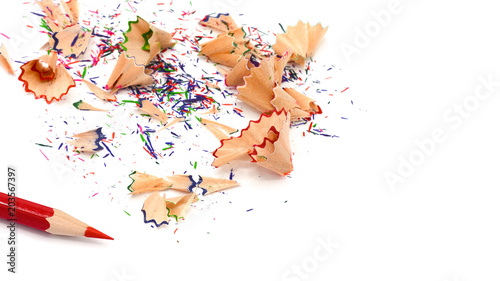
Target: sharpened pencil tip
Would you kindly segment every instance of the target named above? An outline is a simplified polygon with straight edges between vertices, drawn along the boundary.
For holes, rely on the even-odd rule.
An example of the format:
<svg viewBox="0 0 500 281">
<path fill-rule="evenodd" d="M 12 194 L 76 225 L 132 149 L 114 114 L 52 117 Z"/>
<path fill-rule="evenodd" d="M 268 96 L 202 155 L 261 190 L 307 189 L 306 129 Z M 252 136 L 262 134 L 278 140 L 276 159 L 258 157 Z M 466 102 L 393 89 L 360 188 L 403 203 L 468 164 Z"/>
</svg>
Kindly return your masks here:
<svg viewBox="0 0 500 281">
<path fill-rule="evenodd" d="M 86 237 L 93 238 L 106 239 L 110 240 L 114 240 L 113 238 L 99 231 L 94 228 L 89 226 L 86 231 L 84 235 Z"/>
</svg>

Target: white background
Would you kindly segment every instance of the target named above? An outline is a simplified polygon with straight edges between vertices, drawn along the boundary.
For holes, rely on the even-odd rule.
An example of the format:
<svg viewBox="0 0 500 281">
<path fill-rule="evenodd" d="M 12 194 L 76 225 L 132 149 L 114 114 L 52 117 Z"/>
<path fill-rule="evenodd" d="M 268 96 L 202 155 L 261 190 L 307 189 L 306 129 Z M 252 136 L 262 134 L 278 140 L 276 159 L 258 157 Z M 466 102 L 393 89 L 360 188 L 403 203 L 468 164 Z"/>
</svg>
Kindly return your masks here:
<svg viewBox="0 0 500 281">
<path fill-rule="evenodd" d="M 17 79 L 0 70 L 2 105 L 1 169 L 14 164 L 19 170 L 19 195 L 65 211 L 114 237 L 115 241 L 58 237 L 22 227 L 18 228 L 18 275 L 6 273 L 7 222 L 0 222 L 0 280 L 147 280 L 153 278 L 184 280 L 208 279 L 212 280 L 331 280 L 486 281 L 499 279 L 500 245 L 499 163 L 500 149 L 499 119 L 500 89 L 479 104 L 460 125 L 444 120 L 442 115 L 474 94 L 480 76 L 499 82 L 500 19 L 495 1 L 399 1 L 400 10 L 348 60 L 341 49 L 342 44 L 356 45 L 357 29 L 363 30 L 375 20 L 373 14 L 387 9 L 389 1 L 311 1 L 244 1 L 233 7 L 231 0 L 193 1 L 192 6 L 200 16 L 213 12 L 223 12 L 221 4 L 234 15 L 237 22 L 280 33 L 277 22 L 285 26 L 295 24 L 298 19 L 328 25 L 329 29 L 314 58 L 342 69 L 336 79 L 349 87 L 348 94 L 360 110 L 351 113 L 339 140 L 308 136 L 294 140 L 294 169 L 291 178 L 279 178 L 257 169 L 235 170 L 241 185 L 216 198 L 220 201 L 188 218 L 174 235 L 175 224 L 155 230 L 144 224 L 139 210 L 142 198 L 135 200 L 122 195 L 121 202 L 111 204 L 108 198 L 90 200 L 91 191 L 62 186 L 77 179 L 60 182 L 33 141 L 33 134 L 45 134 L 36 118 L 41 115 L 37 108 L 44 103 L 25 93 Z M 388 172 L 396 173 L 401 161 L 417 150 L 416 141 L 430 138 L 434 129 L 442 129 L 446 137 L 412 174 L 391 189 L 384 176 Z M 21 31 L 29 12 L 39 8 L 17 3 L 15 8 L 2 7 L 0 33 L 11 34 Z M 320 244 L 318 240 L 331 240 L 339 245 L 324 261 L 314 262 L 314 253 Z M 97 9 L 103 1 L 81 1 L 82 9 Z M 294 267 L 309 271 L 306 277 L 290 273 Z M 36 51 L 39 45 L 24 44 L 22 48 Z M 115 184 L 126 195 L 125 182 Z M 6 172 L 2 172 L 0 178 L 6 187 Z M 124 205 L 133 216 L 123 215 Z M 158 1 L 143 1 L 154 6 Z M 253 172 L 261 176 L 243 176 Z M 132 167 L 119 172 L 125 175 Z"/>
</svg>

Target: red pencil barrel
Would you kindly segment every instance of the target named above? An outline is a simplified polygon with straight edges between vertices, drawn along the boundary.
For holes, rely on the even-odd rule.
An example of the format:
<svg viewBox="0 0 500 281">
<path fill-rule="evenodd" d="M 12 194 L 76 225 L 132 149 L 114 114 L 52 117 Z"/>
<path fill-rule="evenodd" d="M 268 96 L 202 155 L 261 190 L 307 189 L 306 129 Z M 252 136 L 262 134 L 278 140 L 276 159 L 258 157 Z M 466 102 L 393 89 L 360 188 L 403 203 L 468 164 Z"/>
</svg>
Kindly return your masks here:
<svg viewBox="0 0 500 281">
<path fill-rule="evenodd" d="M 16 200 L 11 202 L 9 206 L 9 195 L 0 192 L 0 218 L 6 219 L 26 226 L 45 231 L 50 227 L 50 223 L 45 219 L 54 216 L 54 210 L 51 208 L 26 200 L 16 197 L 11 197 Z M 10 213 L 15 212 L 15 217 L 10 216 Z"/>
</svg>

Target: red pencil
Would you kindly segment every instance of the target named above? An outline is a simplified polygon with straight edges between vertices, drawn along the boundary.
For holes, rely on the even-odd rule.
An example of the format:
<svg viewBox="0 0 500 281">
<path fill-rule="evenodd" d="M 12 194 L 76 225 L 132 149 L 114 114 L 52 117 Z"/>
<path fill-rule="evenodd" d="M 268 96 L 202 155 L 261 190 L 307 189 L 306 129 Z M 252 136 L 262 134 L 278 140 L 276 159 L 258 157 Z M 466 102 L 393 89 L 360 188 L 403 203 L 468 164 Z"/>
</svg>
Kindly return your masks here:
<svg viewBox="0 0 500 281">
<path fill-rule="evenodd" d="M 26 226 L 44 231 L 53 234 L 71 236 L 82 236 L 92 238 L 108 239 L 113 240 L 113 238 L 95 229 L 67 214 L 59 210 L 48 207 L 26 200 L 16 197 L 10 197 L 11 202 L 9 207 L 9 195 L 0 192 L 0 218 L 6 219 Z M 15 208 L 15 216 L 13 216 L 14 210 Z"/>
</svg>

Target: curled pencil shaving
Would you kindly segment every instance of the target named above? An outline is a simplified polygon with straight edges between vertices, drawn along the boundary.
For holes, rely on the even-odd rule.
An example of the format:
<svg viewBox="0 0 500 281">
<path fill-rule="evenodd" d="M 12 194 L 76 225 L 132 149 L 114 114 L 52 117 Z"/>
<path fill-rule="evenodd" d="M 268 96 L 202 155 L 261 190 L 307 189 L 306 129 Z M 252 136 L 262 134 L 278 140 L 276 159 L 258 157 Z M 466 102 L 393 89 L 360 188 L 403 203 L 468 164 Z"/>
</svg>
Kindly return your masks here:
<svg viewBox="0 0 500 281">
<path fill-rule="evenodd" d="M 146 192 L 166 190 L 172 186 L 172 184 L 164 179 L 155 176 L 135 171 L 129 175 L 133 182 L 128 186 L 128 190 L 132 192 L 129 194 L 137 194 Z"/>
<path fill-rule="evenodd" d="M 43 0 L 38 2 L 40 6 L 46 15 L 44 19 L 51 31 L 48 47 L 54 50 L 66 57 L 71 57 L 75 58 L 83 54 L 86 50 L 91 36 L 91 32 L 86 31 L 78 24 L 79 14 L 79 6 L 77 0 L 72 0 L 68 2 L 61 0 L 60 5 L 55 5 L 52 0 Z"/>
<path fill-rule="evenodd" d="M 274 77 L 275 73 L 274 68 L 274 62 L 268 59 L 261 61 L 259 66 L 251 69 L 251 75 L 244 77 L 245 85 L 237 87 L 238 93 L 237 98 L 242 101 L 261 112 L 270 112 L 274 110 L 273 106 L 270 102 L 274 97 L 273 89 L 276 85 Z"/>
<path fill-rule="evenodd" d="M 255 67 L 254 63 L 250 60 L 250 56 L 248 54 L 238 62 L 235 67 L 230 70 L 226 71 L 218 71 L 225 76 L 225 81 L 226 85 L 231 86 L 244 86 L 245 84 L 244 77 L 251 75 L 251 68 Z M 273 78 L 275 82 L 279 85 L 281 85 L 283 73 L 286 65 L 291 57 L 292 53 L 287 51 L 281 57 L 275 56 L 274 65 L 274 74 Z"/>
<path fill-rule="evenodd" d="M 250 75 L 251 74 L 251 70 L 249 69 L 253 67 L 253 65 L 247 57 L 243 57 L 242 59 L 238 61 L 236 65 L 225 75 L 225 81 L 226 85 L 231 86 L 243 86 L 245 82 L 243 78 Z"/>
<path fill-rule="evenodd" d="M 167 211 L 165 195 L 160 196 L 159 192 L 155 192 L 146 198 L 143 204 L 142 211 L 144 215 L 144 222 L 147 223 L 153 222 L 157 228 L 163 224 L 168 224 L 169 219 L 167 215 Z"/>
<path fill-rule="evenodd" d="M 79 18 L 79 5 L 77 1 L 78 0 L 71 0 L 67 2 L 66 2 L 63 0 L 61 2 L 61 3 L 64 9 L 67 13 L 72 22 L 78 22 Z"/>
<path fill-rule="evenodd" d="M 302 119 L 310 119 L 312 115 L 322 113 L 320 106 L 316 105 L 313 99 L 310 98 L 292 88 L 282 88 L 278 86 L 273 89 L 274 95 L 273 100 L 271 100 L 271 104 L 278 110 L 284 109 L 290 112 L 292 122 Z"/>
<path fill-rule="evenodd" d="M 185 121 L 185 118 L 181 117 L 179 118 L 174 118 L 174 120 L 170 122 L 163 126 L 164 127 L 156 131 L 156 133 L 157 133 L 166 129 L 173 126 L 174 125 L 180 122 Z"/>
<path fill-rule="evenodd" d="M 211 108 L 205 111 L 201 111 L 198 113 L 197 111 L 197 114 L 202 115 L 204 115 L 215 114 L 219 112 L 219 110 L 214 104 Z"/>
<path fill-rule="evenodd" d="M 220 13 L 215 16 L 214 16 L 207 15 L 199 22 L 201 26 L 210 27 L 220 31 L 224 32 L 238 28 L 238 27 L 231 16 L 227 13 Z"/>
<path fill-rule="evenodd" d="M 189 194 L 166 199 L 164 193 L 161 197 L 158 191 L 154 191 L 145 201 L 143 205 L 142 211 L 144 214 L 144 222 L 148 223 L 152 222 L 158 227 L 164 224 L 168 224 L 172 217 L 177 221 L 182 218 L 183 218 L 186 212 L 192 203 L 199 201 L 196 193 Z"/>
<path fill-rule="evenodd" d="M 197 195 L 194 191 L 193 193 L 165 199 L 166 203 L 167 215 L 169 217 L 174 217 L 177 221 L 182 218 L 183 218 L 185 214 L 191 205 L 193 203 L 198 201 L 198 199 Z"/>
<path fill-rule="evenodd" d="M 303 66 L 307 57 L 311 57 L 317 48 L 319 42 L 327 31 L 328 27 L 324 28 L 319 23 L 312 27 L 309 23 L 305 24 L 300 20 L 295 26 L 287 26 L 287 32 L 283 34 L 278 34 L 276 37 L 276 42 L 273 46 L 273 48 L 278 55 L 282 55 L 290 48 L 293 54 L 291 60 L 296 62 Z"/>
<path fill-rule="evenodd" d="M 37 2 L 44 12 L 46 16 L 46 21 L 50 28 L 54 32 L 58 32 L 62 30 L 68 26 L 70 26 L 76 23 L 78 19 L 78 14 L 79 12 L 77 0 L 73 0 L 67 3 L 62 0 L 60 5 L 55 5 L 53 0 L 42 0 Z M 61 6 L 65 9 L 66 14 L 61 10 Z"/>
<path fill-rule="evenodd" d="M 14 75 L 15 74 L 12 66 L 11 60 L 9 56 L 6 48 L 5 45 L 2 44 L 0 47 L 0 63 L 7 71 L 9 73 L 12 75 Z"/>
<path fill-rule="evenodd" d="M 281 85 L 284 70 L 292 55 L 292 53 L 290 50 L 286 50 L 281 56 L 282 57 L 274 56 L 274 79 L 277 84 L 277 85 Z"/>
<path fill-rule="evenodd" d="M 284 67 L 290 56 L 290 53 L 286 53 L 279 59 L 273 57 L 268 59 L 262 60 L 259 66 L 255 67 L 250 70 L 251 74 L 243 78 L 245 82 L 244 86 L 237 86 L 238 98 L 259 111 L 264 113 L 276 110 L 280 110 L 284 108 L 291 113 L 291 120 L 295 121 L 304 118 L 310 118 L 311 115 L 321 113 L 320 107 L 316 105 L 313 100 L 293 89 L 284 89 L 280 86 Z"/>
<path fill-rule="evenodd" d="M 94 95 L 103 100 L 110 101 L 117 101 L 117 97 L 112 93 L 106 91 L 101 88 L 90 81 L 83 79 L 81 79 L 82 83 L 83 81 L 84 83 Z"/>
<path fill-rule="evenodd" d="M 210 132 L 220 140 L 228 138 L 230 134 L 237 132 L 238 130 L 229 126 L 204 118 L 199 118 L 200 123 L 204 125 Z"/>
<path fill-rule="evenodd" d="M 200 53 L 216 63 L 231 67 L 235 67 L 239 60 L 243 58 L 249 52 L 259 57 L 263 57 L 255 48 L 246 37 L 246 34 L 242 27 L 237 29 L 231 30 L 223 34 L 218 35 L 218 37 L 208 42 L 201 44 Z"/>
<path fill-rule="evenodd" d="M 166 177 L 166 179 L 161 178 L 151 175 L 134 171 L 128 176 L 132 179 L 132 183 L 128 186 L 128 190 L 131 191 L 131 195 L 155 191 L 160 191 L 170 189 L 186 192 L 193 192 L 199 187 L 202 191 L 202 195 L 205 195 L 239 185 L 236 181 L 223 179 L 200 176 L 195 181 L 195 177 L 191 175 L 177 175 Z"/>
<path fill-rule="evenodd" d="M 223 76 L 227 76 L 230 72 L 233 69 L 230 67 L 228 67 L 220 64 L 216 64 L 218 65 L 215 65 L 215 67 L 219 73 L 219 74 Z"/>
<path fill-rule="evenodd" d="M 49 48 L 56 50 L 59 53 L 66 57 L 71 57 L 76 58 L 81 55 L 84 54 L 87 48 L 92 32 L 87 31 L 83 30 L 79 24 L 76 24 L 65 28 L 60 31 L 53 33 L 49 40 Z"/>
<path fill-rule="evenodd" d="M 77 101 L 78 102 L 73 103 L 73 105 L 76 109 L 86 111 L 107 111 L 107 110 L 99 108 L 97 108 L 81 100 Z"/>
<path fill-rule="evenodd" d="M 75 83 L 73 79 L 65 68 L 64 66 L 57 65 L 57 53 L 53 51 L 48 55 L 44 55 L 37 59 L 28 62 L 21 66 L 21 73 L 18 80 L 22 81 L 26 92 L 30 92 L 34 94 L 36 99 L 44 98 L 49 105 L 54 100 L 59 101 L 63 95 L 67 94 L 70 88 L 75 87 Z"/>
<path fill-rule="evenodd" d="M 223 179 L 201 176 L 200 175 L 196 181 L 195 177 L 191 175 L 174 175 L 166 178 L 172 184 L 171 189 L 187 192 L 195 192 L 198 188 L 202 190 L 202 195 L 207 195 L 218 191 L 237 186 L 239 184 L 233 180 Z"/>
<path fill-rule="evenodd" d="M 168 120 L 168 116 L 150 101 L 146 99 L 139 99 L 139 103 L 138 105 L 140 110 L 148 114 L 152 117 L 156 119 L 161 121 L 164 124 L 166 124 Z"/>
<path fill-rule="evenodd" d="M 281 175 L 286 175 L 292 171 L 291 151 L 289 141 L 290 115 L 284 110 L 278 111 L 273 111 L 270 115 L 262 114 L 259 120 L 255 121 L 250 121 L 248 127 L 242 130 L 240 136 L 227 139 L 221 141 L 221 146 L 213 152 L 215 158 L 211 166 L 219 167 L 234 160 L 244 160 L 254 162 L 268 169 Z"/>
<path fill-rule="evenodd" d="M 125 53 L 121 53 L 106 85 L 105 89 L 111 91 L 111 93 L 114 93 L 120 89 L 135 85 L 142 85 L 149 84 L 153 83 L 153 78 L 145 73 L 145 66 L 140 66 L 135 63 L 133 58 L 128 58 Z"/>
<path fill-rule="evenodd" d="M 152 25 L 140 17 L 137 17 L 136 21 L 129 21 L 129 29 L 124 34 L 125 39 L 122 45 L 125 52 L 129 57 L 134 57 L 137 65 L 146 65 L 158 54 L 164 49 L 169 48 L 175 45 L 175 43 L 172 39 L 171 34 Z"/>
<path fill-rule="evenodd" d="M 207 88 L 208 87 L 214 89 L 216 89 L 220 91 L 220 87 L 219 86 L 208 81 L 206 81 Z"/>
<path fill-rule="evenodd" d="M 99 128 L 81 133 L 71 136 L 75 139 L 67 143 L 75 146 L 75 150 L 82 152 L 96 152 L 102 150 L 103 148 L 100 143 L 100 142 L 106 138 L 102 132 L 102 128 L 100 126 Z"/>
<path fill-rule="evenodd" d="M 289 137 L 290 123 L 290 117 L 288 114 L 286 120 L 284 120 L 282 129 L 279 131 L 274 127 L 271 128 L 267 136 L 261 144 L 254 147 L 254 150 L 251 156 L 254 162 L 280 175 L 287 175 L 293 170 Z"/>
<path fill-rule="evenodd" d="M 148 223 L 152 222 L 158 227 L 169 222 L 172 217 L 177 221 L 183 217 L 191 204 L 198 201 L 198 197 L 195 193 L 179 196 L 171 198 L 165 199 L 165 194 L 162 196 L 156 191 L 149 196 L 145 201 L 143 205 L 142 211 L 144 214 L 144 222 Z"/>
</svg>

